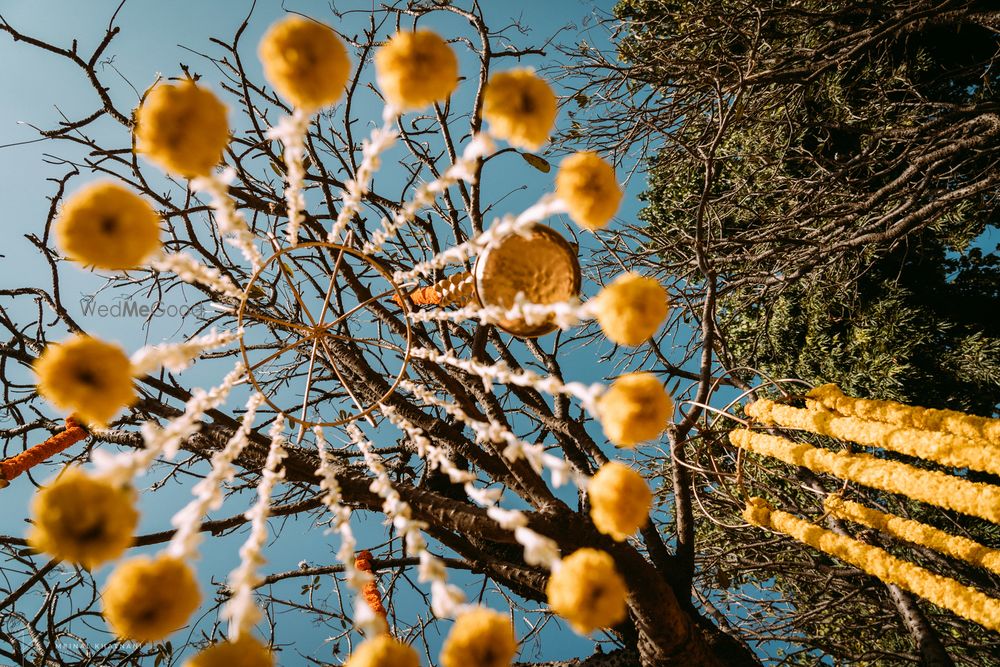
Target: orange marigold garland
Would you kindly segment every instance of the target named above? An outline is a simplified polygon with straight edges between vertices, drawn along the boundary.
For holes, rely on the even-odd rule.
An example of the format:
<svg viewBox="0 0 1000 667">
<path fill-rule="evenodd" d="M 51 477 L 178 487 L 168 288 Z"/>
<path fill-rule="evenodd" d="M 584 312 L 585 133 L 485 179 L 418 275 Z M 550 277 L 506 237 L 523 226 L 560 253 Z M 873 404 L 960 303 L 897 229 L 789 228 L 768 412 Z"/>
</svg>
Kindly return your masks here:
<svg viewBox="0 0 1000 667">
<path fill-rule="evenodd" d="M 66 418 L 66 429 L 60 433 L 54 435 L 43 442 L 13 457 L 0 461 L 0 488 L 6 487 L 14 478 L 87 437 L 87 432 L 74 416 Z"/>
<path fill-rule="evenodd" d="M 387 612 L 382 602 L 376 581 L 373 576 L 365 585 L 363 589 L 362 594 L 367 603 L 375 614 L 387 621 Z M 356 554 L 355 562 L 355 566 L 358 570 L 369 574 L 373 573 L 372 563 L 374 558 L 369 550 L 362 550 Z"/>
</svg>

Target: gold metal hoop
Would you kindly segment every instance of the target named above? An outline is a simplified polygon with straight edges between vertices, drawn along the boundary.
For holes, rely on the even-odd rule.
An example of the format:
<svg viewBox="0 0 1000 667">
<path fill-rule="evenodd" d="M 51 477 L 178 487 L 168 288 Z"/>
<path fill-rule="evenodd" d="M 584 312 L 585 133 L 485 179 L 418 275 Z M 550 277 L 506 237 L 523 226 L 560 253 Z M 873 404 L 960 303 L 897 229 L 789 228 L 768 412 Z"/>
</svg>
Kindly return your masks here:
<svg viewBox="0 0 1000 667">
<path fill-rule="evenodd" d="M 319 241 L 302 243 L 279 250 L 264 261 L 251 277 L 244 290 L 238 311 L 238 324 L 241 329 L 248 320 L 282 326 L 294 332 L 301 332 L 303 337 L 296 343 L 284 346 L 269 357 L 253 366 L 250 362 L 244 337 L 240 339 L 240 349 L 250 382 L 256 390 L 262 394 L 267 405 L 277 412 L 285 413 L 287 419 L 306 428 L 314 426 L 332 427 L 351 422 L 361 418 L 368 418 L 383 400 L 393 393 L 403 378 L 410 359 L 412 340 L 409 299 L 393 278 L 391 273 L 375 259 L 355 249 L 337 244 Z M 324 344 L 331 367 L 345 391 L 357 408 L 357 413 L 335 421 L 311 421 L 304 418 L 306 405 L 308 405 L 310 374 L 305 392 L 302 417 L 297 417 L 286 412 L 274 403 L 254 373 L 254 369 L 312 339 L 314 348 L 321 343 L 331 326 L 391 292 L 395 293 L 394 301 L 401 306 L 406 330 L 406 345 L 403 351 L 400 370 L 386 392 L 377 400 L 366 407 L 358 399 L 336 366 L 336 362 Z M 334 268 L 330 275 L 330 282 L 319 318 L 310 325 L 280 319 L 252 312 L 248 307 L 248 300 L 260 277 L 267 267 L 277 262 L 279 271 L 292 291 L 299 306 L 309 318 L 313 319 L 291 279 L 290 272 L 281 261 L 282 257 L 295 251 L 311 248 L 327 249 L 337 253 Z M 345 254 L 353 256 L 375 269 L 390 285 L 392 289 L 361 301 L 358 305 L 338 315 L 328 325 L 323 320 L 328 310 L 340 264 Z M 338 336 L 336 338 L 358 342 L 353 336 Z"/>
</svg>

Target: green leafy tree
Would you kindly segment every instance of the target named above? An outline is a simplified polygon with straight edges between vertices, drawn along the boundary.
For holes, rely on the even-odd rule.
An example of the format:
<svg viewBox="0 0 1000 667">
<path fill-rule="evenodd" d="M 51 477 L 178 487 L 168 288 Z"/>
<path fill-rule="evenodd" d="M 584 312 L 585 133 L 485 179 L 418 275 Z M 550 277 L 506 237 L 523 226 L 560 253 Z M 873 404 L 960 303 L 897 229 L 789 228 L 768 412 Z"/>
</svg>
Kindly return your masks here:
<svg viewBox="0 0 1000 667">
<path fill-rule="evenodd" d="M 989 2 L 835 2 L 788 0 L 782 2 L 622 0 L 608 20 L 617 38 L 614 54 L 583 44 L 571 53 L 579 60 L 566 68 L 568 79 L 577 80 L 572 113 L 595 148 L 623 157 L 636 153 L 648 158 L 647 204 L 636 227 L 631 261 L 669 282 L 676 297 L 674 325 L 655 347 L 677 345 L 724 381 L 747 388 L 773 377 L 839 383 L 848 393 L 992 415 L 1000 401 L 1000 333 L 997 322 L 998 257 L 987 241 L 998 220 L 1000 124 L 997 89 L 1000 12 Z M 820 518 L 817 496 L 835 490 L 835 482 L 762 460 L 739 463 L 723 435 L 735 422 L 706 415 L 687 442 L 673 443 L 669 476 L 694 478 L 687 487 L 693 506 L 703 511 L 694 540 L 703 606 L 726 611 L 745 639 L 758 645 L 790 639 L 792 646 L 771 646 L 791 663 L 812 665 L 823 658 L 851 664 L 995 664 L 1000 638 L 786 539 L 767 539 L 759 530 L 738 528 L 746 489 L 765 494 L 792 511 Z M 898 499 L 868 494 L 868 502 L 996 545 L 996 529 Z M 997 578 L 914 549 L 886 543 L 911 558 L 996 594 Z M 704 391 L 694 398 L 702 404 L 714 396 Z M 879 536 L 862 533 L 860 538 L 879 543 Z"/>
</svg>

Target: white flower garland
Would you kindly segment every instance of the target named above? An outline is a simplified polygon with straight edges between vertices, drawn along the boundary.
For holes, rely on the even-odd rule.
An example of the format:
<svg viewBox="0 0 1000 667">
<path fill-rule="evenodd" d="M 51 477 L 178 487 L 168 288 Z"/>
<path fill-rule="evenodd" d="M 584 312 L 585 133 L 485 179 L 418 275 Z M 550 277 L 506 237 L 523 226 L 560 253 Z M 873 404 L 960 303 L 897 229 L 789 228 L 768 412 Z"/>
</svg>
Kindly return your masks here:
<svg viewBox="0 0 1000 667">
<path fill-rule="evenodd" d="M 443 562 L 427 550 L 427 543 L 420 531 L 427 529 L 427 523 L 412 519 L 412 510 L 395 489 L 381 460 L 372 450 L 372 445 L 356 425 L 352 423 L 345 426 L 352 441 L 362 453 L 366 464 L 375 476 L 370 488 L 383 499 L 383 510 L 398 532 L 404 536 L 407 555 L 419 557 L 418 574 L 419 582 L 431 582 L 432 612 L 440 618 L 451 618 L 461 609 L 466 599 L 464 593 L 456 586 L 447 583 L 447 572 Z M 366 604 L 358 607 L 367 608 Z M 359 622 L 356 614 L 355 623 Z"/>
<path fill-rule="evenodd" d="M 200 528 L 207 513 L 221 508 L 224 498 L 221 490 L 222 484 L 233 481 L 236 471 L 233 462 L 237 459 L 249 442 L 249 437 L 259 406 L 264 403 L 265 398 L 263 394 L 255 392 L 246 403 L 246 410 L 240 424 L 223 449 L 215 452 L 211 460 L 211 469 L 208 475 L 193 487 L 192 492 L 195 497 L 183 508 L 173 516 L 171 523 L 177 529 L 166 550 L 168 554 L 181 559 L 194 558 L 197 554 L 197 548 L 202 539 Z"/>
<path fill-rule="evenodd" d="M 564 204 L 553 195 L 549 194 L 544 196 L 535 204 L 516 217 L 508 215 L 496 220 L 487 230 L 459 245 L 446 249 L 428 260 L 417 264 L 409 271 L 395 271 L 394 278 L 397 282 L 404 283 L 422 276 L 429 276 L 433 271 L 443 268 L 451 263 L 460 263 L 484 250 L 492 243 L 512 233 L 526 235 L 535 224 L 552 215 L 566 211 Z"/>
<path fill-rule="evenodd" d="M 520 510 L 504 510 L 498 506 L 504 490 L 480 488 L 472 484 L 476 479 L 475 475 L 457 468 L 442 449 L 434 446 L 421 429 L 401 415 L 392 406 L 380 405 L 381 410 L 388 420 L 405 432 L 418 448 L 418 455 L 426 460 L 431 469 L 439 468 L 446 473 L 453 483 L 462 483 L 466 494 L 476 502 L 487 508 L 487 515 L 505 529 L 514 532 L 515 540 L 524 547 L 524 555 L 526 562 L 552 569 L 561 560 L 557 543 L 528 528 L 527 518 Z"/>
<path fill-rule="evenodd" d="M 229 194 L 229 184 L 235 180 L 236 174 L 234 168 L 227 167 L 220 173 L 214 173 L 206 177 L 197 177 L 190 181 L 193 190 L 210 194 L 210 205 L 215 214 L 215 219 L 221 233 L 226 236 L 226 241 L 240 250 L 246 260 L 251 264 L 254 271 L 258 270 L 263 263 L 261 255 L 254 242 L 256 237 L 249 229 L 243 214 L 238 211 L 232 198 Z"/>
<path fill-rule="evenodd" d="M 267 131 L 267 138 L 281 140 L 284 145 L 283 159 L 286 167 L 286 180 L 285 197 L 287 209 L 288 225 L 286 229 L 286 238 L 290 246 L 297 246 L 299 229 L 301 225 L 306 204 L 304 194 L 306 142 L 310 118 L 302 109 L 295 109 L 292 115 L 283 117 L 276 126 Z"/>
<path fill-rule="evenodd" d="M 588 385 L 577 382 L 564 382 L 554 376 L 543 376 L 527 369 L 514 371 L 503 361 L 488 365 L 469 359 L 460 358 L 450 353 L 437 351 L 429 348 L 413 347 L 410 353 L 413 358 L 423 359 L 439 364 L 447 364 L 483 378 L 485 390 L 491 391 L 493 382 L 524 387 L 531 387 L 541 392 L 553 395 L 568 395 L 577 398 L 588 412 L 593 416 L 597 415 L 597 400 L 606 389 L 602 384 L 596 383 Z"/>
<path fill-rule="evenodd" d="M 124 485 L 143 472 L 161 455 L 170 461 L 175 457 L 182 443 L 197 433 L 201 425 L 201 419 L 205 412 L 220 405 L 225 401 L 232 389 L 246 375 L 243 363 L 238 363 L 219 385 L 207 391 L 197 388 L 192 391 L 192 396 L 186 403 L 184 412 L 162 428 L 153 421 L 142 424 L 141 431 L 145 446 L 142 450 L 112 454 L 99 449 L 94 451 L 92 459 L 101 476 L 116 484 Z"/>
<path fill-rule="evenodd" d="M 160 255 L 151 261 L 151 267 L 158 271 L 169 271 L 174 273 L 183 281 L 194 284 L 201 284 L 218 293 L 239 301 L 243 298 L 243 293 L 227 276 L 223 275 L 219 269 L 205 265 L 186 253 L 181 252 Z"/>
<path fill-rule="evenodd" d="M 270 504 L 274 485 L 285 476 L 284 468 L 279 469 L 282 461 L 288 454 L 284 447 L 285 439 L 284 435 L 285 417 L 279 412 L 269 432 L 271 439 L 270 447 L 257 490 L 258 500 L 245 515 L 251 522 L 250 533 L 240 550 L 241 563 L 230 575 L 229 580 L 232 596 L 219 613 L 222 619 L 230 621 L 228 636 L 230 641 L 236 641 L 241 636 L 249 633 L 262 615 L 253 598 L 253 590 L 263 581 L 258 569 L 265 561 L 261 553 L 268 537 L 267 522 L 270 515 Z"/>
<path fill-rule="evenodd" d="M 242 330 L 218 332 L 213 328 L 209 334 L 191 339 L 182 343 L 153 345 L 142 347 L 131 356 L 132 374 L 137 377 L 151 373 L 162 366 L 171 372 L 180 372 L 190 366 L 193 361 L 207 351 L 223 347 L 239 339 L 242 335 Z"/>
<path fill-rule="evenodd" d="M 352 218 L 360 209 L 364 195 L 368 193 L 372 177 L 381 166 L 381 155 L 394 145 L 399 135 L 398 131 L 391 126 L 399 114 L 387 104 L 383 111 L 383 126 L 372 130 L 370 137 L 362 142 L 362 161 L 358 168 L 354 178 L 346 181 L 342 197 L 343 205 L 333 226 L 327 236 L 327 242 L 338 243 L 341 234 Z"/>
<path fill-rule="evenodd" d="M 374 233 L 371 241 L 364 244 L 363 251 L 367 254 L 373 254 L 381 250 L 385 243 L 396 235 L 402 227 L 412 222 L 421 208 L 428 206 L 434 202 L 437 196 L 459 181 L 473 182 L 475 178 L 474 171 L 478 160 L 494 150 L 494 145 L 487 135 L 481 133 L 474 136 L 463 152 L 462 156 L 437 179 L 421 185 L 416 189 L 413 199 L 394 212 L 392 221 L 382 217 L 382 228 Z"/>
</svg>

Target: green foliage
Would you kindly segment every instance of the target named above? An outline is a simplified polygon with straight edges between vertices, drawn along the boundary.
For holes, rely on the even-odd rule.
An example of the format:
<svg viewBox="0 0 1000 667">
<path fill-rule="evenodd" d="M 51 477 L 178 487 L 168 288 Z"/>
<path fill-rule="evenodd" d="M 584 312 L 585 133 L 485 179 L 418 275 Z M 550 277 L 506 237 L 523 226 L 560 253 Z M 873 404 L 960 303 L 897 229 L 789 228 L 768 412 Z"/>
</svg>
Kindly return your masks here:
<svg viewBox="0 0 1000 667">
<path fill-rule="evenodd" d="M 996 193 L 1000 184 L 1000 36 L 989 26 L 1000 18 L 994 3 L 965 1 L 858 3 L 806 0 L 755 3 L 736 0 L 622 0 L 614 14 L 628 26 L 618 43 L 619 60 L 627 64 L 634 90 L 643 85 L 654 91 L 635 116 L 661 133 L 658 153 L 649 157 L 647 204 L 640 215 L 648 248 L 685 296 L 676 300 L 698 316 L 706 278 L 698 268 L 702 256 L 719 279 L 718 324 L 729 353 L 727 366 L 756 368 L 771 377 L 835 383 L 851 394 L 993 415 L 1000 401 L 1000 255 L 983 247 L 988 234 L 1000 225 Z M 749 636 L 761 641 L 788 639 L 786 663 L 817 664 L 816 650 L 841 664 L 914 665 L 916 649 L 883 585 L 809 548 L 741 526 L 739 498 L 748 492 L 765 495 L 786 510 L 817 519 L 822 514 L 814 489 L 786 466 L 751 456 L 739 470 L 739 491 L 729 486 L 738 469 L 722 434 L 706 433 L 692 447 L 695 466 L 721 476 L 704 475 L 698 505 L 716 521 L 699 521 L 700 583 L 742 614 Z M 957 664 L 996 664 L 999 637 L 931 606 L 921 605 Z M 856 499 L 996 546 L 999 528 L 900 499 L 854 489 Z M 859 530 L 858 535 L 935 571 L 997 594 L 995 576 Z M 771 592 L 753 605 L 746 603 L 747 586 Z M 824 480 L 830 491 L 839 481 Z"/>
</svg>

